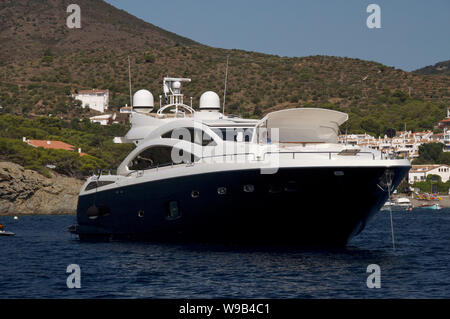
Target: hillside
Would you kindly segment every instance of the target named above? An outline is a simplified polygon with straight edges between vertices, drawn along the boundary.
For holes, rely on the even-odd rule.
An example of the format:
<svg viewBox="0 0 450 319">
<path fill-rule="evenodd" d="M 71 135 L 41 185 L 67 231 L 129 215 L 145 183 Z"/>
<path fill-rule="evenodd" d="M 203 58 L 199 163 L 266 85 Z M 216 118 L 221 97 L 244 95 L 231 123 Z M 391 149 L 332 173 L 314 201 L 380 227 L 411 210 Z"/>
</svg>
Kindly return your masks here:
<svg viewBox="0 0 450 319">
<path fill-rule="evenodd" d="M 447 61 L 439 62 L 434 65 L 430 66 L 427 66 L 423 68 L 413 71 L 413 73 L 423 75 L 450 75 L 450 60 Z"/>
<path fill-rule="evenodd" d="M 20 133 L 14 134 L 14 126 L 9 126 L 9 131 L 0 135 L 13 151 L 23 152 L 22 148 L 5 139 L 21 138 L 26 131 L 27 138 L 45 138 L 49 135 L 57 136 L 97 157 L 96 163 L 105 162 L 113 167 L 126 150 L 117 151 L 114 145 L 106 144 L 116 132 L 103 130 L 101 143 L 95 139 L 95 128 L 87 125 L 76 125 L 77 121 L 95 113 L 80 108 L 70 95 L 80 89 L 101 88 L 110 90 L 110 108 L 115 111 L 129 102 L 128 73 L 128 56 L 130 56 L 133 92 L 143 87 L 153 92 L 157 106 L 163 76 L 192 77 L 192 82 L 184 87 L 185 96 L 194 98 L 194 107 L 203 91 L 214 90 L 222 97 L 226 58 L 230 57 L 226 113 L 257 118 L 270 111 L 292 107 L 323 107 L 349 113 L 350 120 L 343 130 L 350 132 L 366 132 L 377 135 L 384 135 L 386 128 L 418 130 L 431 129 L 444 117 L 450 104 L 450 75 L 428 76 L 407 72 L 374 62 L 342 57 L 318 56 L 290 58 L 238 50 L 226 50 L 209 47 L 169 32 L 141 20 L 100 0 L 77 0 L 82 10 L 82 29 L 68 29 L 66 25 L 66 6 L 73 1 L 57 0 L 36 1 L 28 0 L 0 0 L 0 111 L 5 115 L 15 115 L 14 120 Z M 42 125 L 42 131 L 33 131 L 29 122 L 20 123 L 20 117 L 35 118 L 51 114 L 69 124 L 58 124 L 61 130 L 56 133 Z M 76 140 L 64 131 L 65 127 L 76 130 L 77 137 L 87 130 L 90 135 L 83 140 Z M 18 163 L 29 167 L 42 164 L 23 157 Z M 79 163 L 81 172 L 85 171 L 84 167 L 93 167 L 92 163 Z M 12 154 L 2 154 L 4 160 L 10 159 Z M 106 152 L 101 151 L 105 144 L 108 148 Z"/>
<path fill-rule="evenodd" d="M 162 47 L 172 46 L 177 44 L 186 45 L 195 45 L 194 41 L 184 38 L 145 22 L 100 0 L 80 0 L 76 2 L 81 7 L 81 29 L 69 29 L 66 25 L 66 20 L 69 15 L 66 11 L 68 5 L 75 2 L 65 0 L 0 0 L 0 40 L 1 44 L 0 57 L 2 61 L 21 60 L 25 57 L 40 57 L 47 51 L 63 55 L 82 50 L 109 52 L 120 52 L 140 50 L 155 46 Z"/>
</svg>

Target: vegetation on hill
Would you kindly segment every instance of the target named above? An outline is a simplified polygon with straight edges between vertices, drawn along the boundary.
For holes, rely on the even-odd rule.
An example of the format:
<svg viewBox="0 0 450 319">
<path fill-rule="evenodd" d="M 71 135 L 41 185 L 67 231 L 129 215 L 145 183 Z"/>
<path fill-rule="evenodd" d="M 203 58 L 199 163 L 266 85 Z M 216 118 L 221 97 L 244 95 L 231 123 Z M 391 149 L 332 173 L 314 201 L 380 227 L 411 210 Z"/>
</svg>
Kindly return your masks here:
<svg viewBox="0 0 450 319">
<path fill-rule="evenodd" d="M 116 112 L 129 101 L 128 72 L 128 55 L 131 61 L 132 85 L 133 91 L 143 88 L 149 89 L 155 95 L 155 105 L 159 104 L 158 97 L 162 90 L 161 83 L 164 76 L 191 77 L 193 82 L 185 85 L 184 90 L 188 102 L 192 95 L 195 108 L 203 91 L 214 90 L 222 97 L 227 55 L 230 59 L 227 89 L 226 113 L 248 117 L 259 118 L 268 112 L 292 107 L 320 107 L 349 113 L 350 120 L 340 128 L 344 132 L 383 135 L 389 126 L 399 131 L 405 128 L 414 131 L 432 129 L 445 115 L 450 103 L 450 75 L 427 76 L 403 71 L 374 62 L 342 57 L 316 56 L 297 58 L 290 58 L 245 51 L 212 48 L 161 29 L 139 19 L 100 0 L 77 0 L 82 10 L 82 29 L 68 29 L 66 25 L 66 8 L 70 1 L 49 0 L 43 1 L 19 0 L 5 0 L 0 3 L 0 100 L 2 146 L 0 156 L 14 160 L 26 166 L 44 167 L 61 155 L 48 151 L 34 150 L 32 155 L 26 155 L 21 138 L 59 139 L 80 148 L 92 157 L 67 159 L 74 168 L 74 172 L 64 168 L 65 164 L 57 165 L 57 169 L 68 174 L 83 174 L 94 166 L 116 166 L 130 149 L 130 145 L 113 145 L 112 136 L 122 136 L 127 129 L 123 126 L 101 127 L 80 119 L 95 115 L 94 111 L 83 109 L 71 96 L 79 90 L 95 88 L 110 89 L 110 110 Z"/>
<path fill-rule="evenodd" d="M 164 47 L 178 45 L 188 46 L 197 44 L 196 42 L 162 29 L 120 10 L 101 0 L 79 0 L 75 2 L 81 9 L 81 29 L 69 29 L 66 24 L 69 13 L 66 12 L 68 7 L 74 1 L 64 0 L 1 0 L 0 5 L 0 39 L 2 39 L 2 46 L 0 50 L 0 58 L 1 62 L 10 61 L 20 61 L 24 58 L 39 58 L 50 55 L 44 53 L 50 51 L 57 55 L 65 55 L 82 50 L 93 50 L 101 52 L 125 52 L 139 50 L 144 50 L 150 47 Z"/>
<path fill-rule="evenodd" d="M 230 56 L 226 112 L 245 117 L 259 117 L 270 111 L 294 107 L 323 107 L 350 113 L 349 132 L 359 132 L 366 131 L 373 134 L 383 134 L 385 126 L 403 129 L 405 124 L 410 130 L 430 129 L 443 117 L 450 102 L 450 76 L 422 76 L 385 66 L 379 63 L 348 58 L 321 56 L 290 58 L 245 51 L 212 48 L 166 31 L 139 19 L 100 0 L 78 0 L 82 13 L 82 29 L 68 29 L 66 25 L 66 9 L 70 1 L 55 1 L 5 0 L 0 5 L 0 36 L 4 45 L 0 48 L 0 57 L 4 56 L 0 70 L 0 105 L 5 113 L 28 116 L 45 115 L 50 114 L 70 119 L 87 116 L 70 95 L 79 89 L 103 88 L 111 91 L 111 106 L 114 111 L 129 102 L 128 73 L 128 54 L 131 60 L 132 82 L 133 91 L 144 88 L 152 91 L 158 105 L 158 96 L 161 92 L 161 82 L 164 75 L 190 77 L 194 81 L 183 88 L 187 97 L 193 97 L 195 107 L 202 92 L 210 89 L 223 94 L 226 59 Z"/>
<path fill-rule="evenodd" d="M 445 164 L 450 165 L 450 152 L 443 152 L 444 144 L 440 143 L 429 143 L 427 144 L 423 144 L 419 146 L 419 157 L 413 160 L 413 165 L 428 164 Z"/>
<path fill-rule="evenodd" d="M 36 170 L 44 174 L 48 174 L 47 164 L 56 166 L 55 171 L 66 175 L 80 177 L 91 174 L 94 169 L 116 168 L 126 156 L 135 146 L 129 144 L 114 144 L 112 140 L 114 136 L 123 136 L 129 128 L 116 124 L 109 126 L 103 126 L 92 123 L 88 120 L 67 122 L 53 117 L 42 117 L 32 120 L 17 116 L 9 115 L 0 115 L 0 160 L 8 160 L 19 164 L 27 168 Z M 28 139 L 59 140 L 75 146 L 76 149 L 81 148 L 83 152 L 89 155 L 81 156 L 76 152 L 39 148 L 35 148 L 22 141 L 23 136 Z"/>
<path fill-rule="evenodd" d="M 229 51 L 198 46 L 190 47 L 183 46 L 131 53 L 133 92 L 144 87 L 153 92 L 157 105 L 163 75 L 191 77 L 193 81 L 183 87 L 187 98 L 194 97 L 194 106 L 198 105 L 200 94 L 207 90 L 214 90 L 222 96 L 226 57 L 230 54 L 230 65 L 228 81 L 226 113 L 257 118 L 270 111 L 295 107 L 321 107 L 349 113 L 348 132 L 366 132 L 377 135 L 384 134 L 386 126 L 401 130 L 406 125 L 409 130 L 432 129 L 444 116 L 450 100 L 450 77 L 422 77 L 376 63 L 354 59 L 318 56 L 301 58 L 287 58 L 234 50 Z M 44 65 L 41 59 L 27 60 L 0 67 L 0 103 L 5 113 L 27 116 L 53 115 L 70 119 L 88 116 L 87 111 L 80 108 L 71 96 L 76 90 L 94 88 L 109 89 L 111 94 L 110 108 L 115 111 L 129 102 L 127 54 L 111 53 L 85 52 L 64 56 L 54 56 L 49 65 Z"/>
<path fill-rule="evenodd" d="M 439 62 L 434 65 L 427 66 L 423 68 L 413 71 L 413 73 L 423 75 L 450 75 L 450 60 L 447 61 Z"/>
</svg>

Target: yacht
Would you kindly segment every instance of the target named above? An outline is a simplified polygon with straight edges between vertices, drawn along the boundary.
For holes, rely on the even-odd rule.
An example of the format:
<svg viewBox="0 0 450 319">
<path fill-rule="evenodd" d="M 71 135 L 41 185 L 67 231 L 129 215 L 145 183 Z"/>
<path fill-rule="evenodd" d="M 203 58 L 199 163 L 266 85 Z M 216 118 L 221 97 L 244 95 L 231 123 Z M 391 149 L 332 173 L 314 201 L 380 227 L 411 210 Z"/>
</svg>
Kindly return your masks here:
<svg viewBox="0 0 450 319">
<path fill-rule="evenodd" d="M 185 104 L 182 88 L 190 78 L 163 78 L 163 95 L 159 96 L 159 108 L 155 112 L 153 94 L 146 90 L 138 90 L 133 96 L 129 130 L 125 136 L 115 138 L 115 143 L 134 143 L 137 147 L 121 162 L 116 174 L 98 174 L 88 178 L 80 190 L 77 211 L 77 224 L 69 230 L 83 240 L 113 240 L 216 241 L 317 246 L 344 246 L 351 237 L 360 233 L 370 219 L 383 205 L 411 167 L 409 160 L 388 158 L 377 150 L 338 143 L 339 128 L 348 118 L 347 114 L 332 110 L 316 108 L 295 108 L 272 112 L 259 119 L 245 119 L 223 114 L 219 97 L 215 92 L 207 91 L 201 95 L 198 108 Z"/>
</svg>

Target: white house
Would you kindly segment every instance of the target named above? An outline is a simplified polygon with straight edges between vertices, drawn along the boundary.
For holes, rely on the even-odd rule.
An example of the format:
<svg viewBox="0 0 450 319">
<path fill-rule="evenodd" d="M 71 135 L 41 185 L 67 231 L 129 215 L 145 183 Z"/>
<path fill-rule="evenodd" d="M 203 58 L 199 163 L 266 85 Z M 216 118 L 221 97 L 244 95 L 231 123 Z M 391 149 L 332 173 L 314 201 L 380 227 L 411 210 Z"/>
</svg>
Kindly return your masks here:
<svg viewBox="0 0 450 319">
<path fill-rule="evenodd" d="M 74 99 L 82 101 L 82 107 L 84 108 L 88 107 L 91 109 L 104 113 L 108 109 L 109 101 L 109 90 L 91 89 L 93 90 L 81 90 L 77 92 L 79 93 L 73 95 Z"/>
<path fill-rule="evenodd" d="M 101 125 L 109 125 L 113 123 L 118 123 L 116 122 L 115 121 L 116 117 L 116 113 L 112 114 L 104 114 L 96 116 L 90 117 L 90 121 L 93 123 L 97 123 Z"/>
<path fill-rule="evenodd" d="M 408 179 L 408 183 L 413 184 L 414 182 L 425 181 L 428 175 L 436 175 L 440 176 L 443 182 L 447 182 L 450 178 L 450 166 L 446 165 L 428 165 L 413 165 L 409 172 Z"/>
</svg>

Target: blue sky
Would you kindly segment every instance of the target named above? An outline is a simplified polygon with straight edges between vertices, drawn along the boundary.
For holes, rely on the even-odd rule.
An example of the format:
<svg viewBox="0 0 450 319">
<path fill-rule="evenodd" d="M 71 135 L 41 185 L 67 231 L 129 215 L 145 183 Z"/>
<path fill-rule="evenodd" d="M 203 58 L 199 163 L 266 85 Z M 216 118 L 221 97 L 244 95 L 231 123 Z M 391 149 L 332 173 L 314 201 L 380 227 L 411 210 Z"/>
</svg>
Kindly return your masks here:
<svg viewBox="0 0 450 319">
<path fill-rule="evenodd" d="M 450 59 L 450 0 L 310 0 L 125 0 L 105 0 L 109 3 L 159 27 L 210 46 L 229 49 L 240 49 L 284 56 L 299 56 L 320 55 L 343 56 L 375 61 L 409 71 L 441 61 Z M 366 12 L 367 6 L 373 3 L 381 7 L 381 29 L 369 29 L 366 25 L 367 17 L 371 14 Z"/>
</svg>

